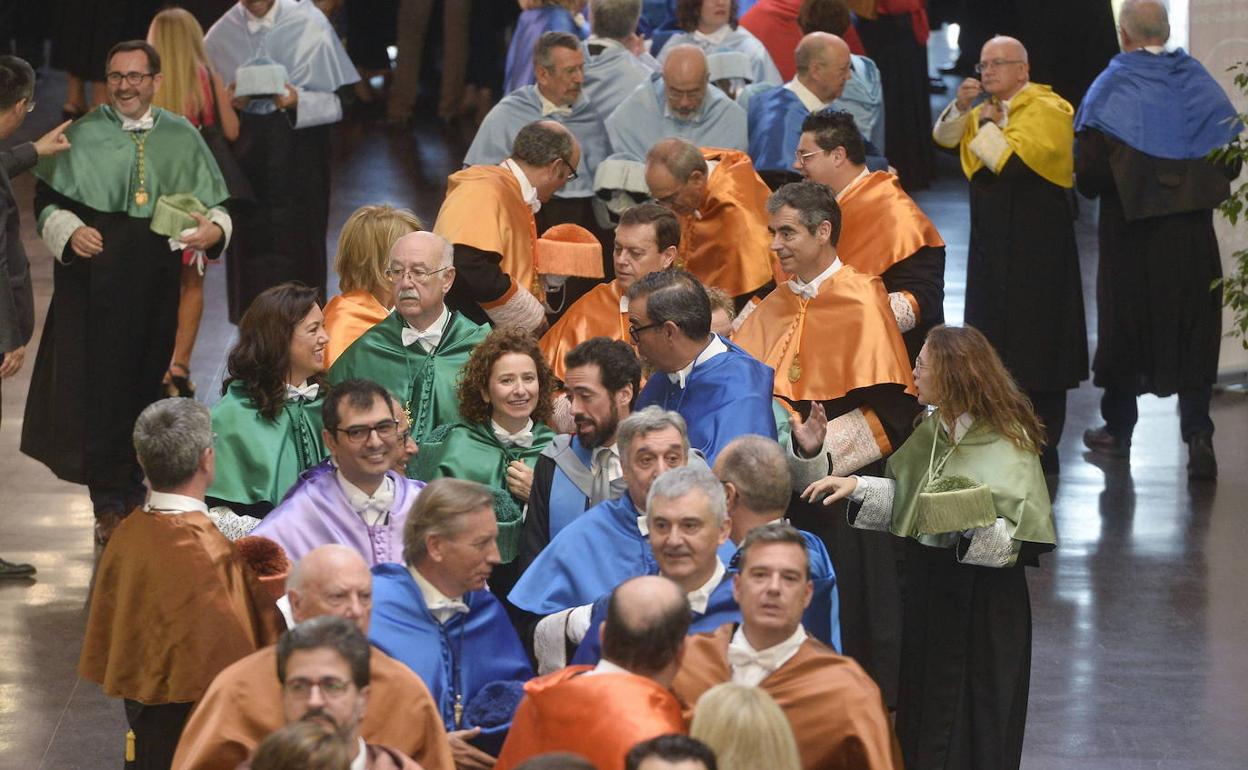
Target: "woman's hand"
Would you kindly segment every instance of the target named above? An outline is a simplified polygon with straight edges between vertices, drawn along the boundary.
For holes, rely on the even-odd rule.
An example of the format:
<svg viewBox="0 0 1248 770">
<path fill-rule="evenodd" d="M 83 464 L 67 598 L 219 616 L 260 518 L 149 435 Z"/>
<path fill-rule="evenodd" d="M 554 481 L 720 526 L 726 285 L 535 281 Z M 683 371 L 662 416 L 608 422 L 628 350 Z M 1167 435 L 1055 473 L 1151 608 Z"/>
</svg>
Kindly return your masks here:
<svg viewBox="0 0 1248 770">
<path fill-rule="evenodd" d="M 791 435 L 800 457 L 809 458 L 816 456 L 822 449 L 826 440 L 828 423 L 826 413 L 821 403 L 815 400 L 807 419 L 803 422 L 798 422 L 796 416 L 791 418 Z"/>
<path fill-rule="evenodd" d="M 530 496 L 534 473 L 530 467 L 521 461 L 511 461 L 508 466 L 506 472 L 506 481 L 509 492 L 520 501 L 527 503 Z"/>
<path fill-rule="evenodd" d="M 817 501 L 820 496 L 826 494 L 822 502 L 826 506 L 845 498 L 856 489 L 858 482 L 857 477 L 839 477 L 830 475 L 809 485 L 801 494 L 802 499 L 813 503 Z"/>
</svg>

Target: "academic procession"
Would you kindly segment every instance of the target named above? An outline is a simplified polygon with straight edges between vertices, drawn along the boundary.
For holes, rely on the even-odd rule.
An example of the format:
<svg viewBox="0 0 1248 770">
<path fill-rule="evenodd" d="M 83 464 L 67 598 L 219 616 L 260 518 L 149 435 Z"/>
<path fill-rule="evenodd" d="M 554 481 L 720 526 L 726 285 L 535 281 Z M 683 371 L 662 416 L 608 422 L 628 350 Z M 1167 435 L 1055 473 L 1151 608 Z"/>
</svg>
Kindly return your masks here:
<svg viewBox="0 0 1248 770">
<path fill-rule="evenodd" d="M 0 765 L 147 770 L 1016 770 L 1020 768 L 1245 767 L 1248 643 L 1233 586 L 1243 585 L 1248 418 L 1218 286 L 1235 239 L 1217 211 L 1235 192 L 1240 162 L 1210 153 L 1242 139 L 1244 102 L 1209 57 L 1188 54 L 1188 3 L 1134 0 L 1053 3 L 905 0 L 58 0 L 0 8 L 0 415 Z"/>
</svg>

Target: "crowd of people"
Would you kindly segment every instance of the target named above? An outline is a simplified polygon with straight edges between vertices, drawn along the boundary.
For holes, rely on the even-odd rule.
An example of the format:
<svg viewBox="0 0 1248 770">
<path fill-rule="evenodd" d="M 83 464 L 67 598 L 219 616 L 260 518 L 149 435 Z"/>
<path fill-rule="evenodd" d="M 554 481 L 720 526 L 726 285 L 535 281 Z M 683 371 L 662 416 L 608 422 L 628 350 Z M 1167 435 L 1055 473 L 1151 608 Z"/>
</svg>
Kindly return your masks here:
<svg viewBox="0 0 1248 770">
<path fill-rule="evenodd" d="M 757 1 L 739 21 L 737 0 L 520 0 L 501 100 L 488 109 L 431 227 L 403 207 L 365 205 L 343 224 L 334 263 L 342 293 L 326 300 L 330 130 L 385 60 L 368 53 L 380 41 L 353 26 L 370 5 L 429 21 L 417 0 L 351 4 L 350 51 L 312 0 L 238 0 L 204 29 L 191 11 L 171 7 L 151 16 L 147 37 L 110 45 L 99 106 L 0 156 L 0 251 L 12 279 L 0 293 L 0 376 L 18 371 L 33 331 L 33 299 L 10 177 L 34 167 L 37 232 L 54 257 L 54 286 L 23 421 L 21 450 L 90 492 L 100 553 L 79 672 L 126 705 L 125 766 L 148 769 L 475 768 L 1017 768 L 1021 762 L 1031 665 L 1031 618 L 1025 570 L 1058 543 L 1046 477 L 1057 474 L 1067 392 L 1088 377 L 1087 337 L 1069 191 L 1100 198 L 1099 343 L 1093 365 L 1106 423 L 1083 434 L 1089 450 L 1129 456 L 1138 393 L 1178 394 L 1192 480 L 1216 478 L 1209 404 L 1217 366 L 1219 261 L 1211 214 L 1238 170 L 1204 159 L 1240 131 L 1228 98 L 1191 56 L 1167 49 L 1166 10 L 1157 0 L 1124 0 L 1121 49 L 1078 106 L 1029 78 L 1028 49 L 1012 36 L 987 39 L 975 69 L 934 122 L 903 105 L 923 2 Z M 944 325 L 945 241 L 905 188 L 933 144 L 957 151 L 971 191 L 965 326 Z M 224 254 L 238 336 L 212 409 L 197 400 L 188 363 L 204 308 L 203 275 Z M 0 139 L 11 134 L 34 106 L 35 73 L 22 58 L 0 56 Z M 389 104 L 398 117 L 415 97 L 410 49 L 425 32 L 402 27 Z M 445 34 L 479 37 L 447 2 Z M 443 74 L 469 66 L 448 46 Z M 7 577 L 33 574 L 33 567 L 0 562 Z"/>
</svg>

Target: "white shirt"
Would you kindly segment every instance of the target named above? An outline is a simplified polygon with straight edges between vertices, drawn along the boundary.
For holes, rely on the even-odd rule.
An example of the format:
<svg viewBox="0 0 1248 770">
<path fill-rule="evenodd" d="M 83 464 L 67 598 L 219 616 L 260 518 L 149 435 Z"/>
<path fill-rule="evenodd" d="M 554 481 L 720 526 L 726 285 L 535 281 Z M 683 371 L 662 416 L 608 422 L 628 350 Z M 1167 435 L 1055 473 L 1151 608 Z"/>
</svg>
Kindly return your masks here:
<svg viewBox="0 0 1248 770">
<path fill-rule="evenodd" d="M 837 192 L 835 197 L 839 201 L 846 193 L 857 185 L 871 173 L 870 169 L 864 166 L 863 170 L 841 190 Z"/>
<path fill-rule="evenodd" d="M 622 477 L 622 469 L 619 452 L 618 444 L 614 443 L 605 447 L 599 447 L 593 450 L 590 468 L 592 474 L 597 475 L 599 469 L 605 461 L 607 481 L 614 481 Z"/>
<path fill-rule="evenodd" d="M 757 686 L 768 676 L 789 661 L 799 650 L 807 635 L 800 623 L 795 632 L 786 640 L 764 650 L 756 651 L 750 644 L 744 635 L 743 628 L 739 626 L 734 633 L 728 649 L 728 657 L 732 670 L 732 682 L 749 686 Z"/>
<path fill-rule="evenodd" d="M 444 624 L 456 614 L 467 613 L 469 609 L 461 596 L 452 598 L 443 594 L 414 567 L 409 566 L 408 570 L 416 583 L 424 600 L 426 606 L 439 624 Z"/>
<path fill-rule="evenodd" d="M 339 469 L 335 475 L 351 507 L 369 527 L 387 523 L 395 495 L 394 481 L 387 475 L 383 477 L 382 482 L 373 494 L 369 495 L 347 480 Z"/>
<path fill-rule="evenodd" d="M 786 282 L 786 286 L 795 294 L 807 299 L 813 299 L 817 294 L 822 283 L 831 278 L 843 265 L 837 256 L 828 267 L 808 283 L 795 276 Z"/>
<path fill-rule="evenodd" d="M 133 132 L 146 130 L 150 130 L 154 125 L 154 119 L 150 105 L 146 112 L 138 118 L 132 119 L 119 114 L 117 115 L 121 118 L 123 131 Z"/>
<path fill-rule="evenodd" d="M 952 439 L 955 443 L 961 440 L 970 429 L 974 421 L 973 416 L 968 413 L 963 413 L 954 421 Z M 943 428 L 945 424 L 942 420 L 941 424 Z M 948 435 L 948 428 L 946 427 L 946 432 Z"/>
<path fill-rule="evenodd" d="M 692 33 L 692 37 L 696 40 L 715 45 L 722 44 L 732 32 L 732 28 L 730 24 L 725 24 L 713 32 L 706 33 L 696 30 Z"/>
<path fill-rule="evenodd" d="M 794 93 L 809 112 L 814 113 L 826 107 L 827 103 L 821 101 L 812 91 L 799 81 L 796 76 L 783 87 Z"/>
<path fill-rule="evenodd" d="M 683 389 L 693 369 L 718 355 L 728 351 L 727 346 L 718 335 L 712 334 L 712 338 L 707 345 L 692 362 L 676 372 L 667 374 L 669 381 Z"/>
<path fill-rule="evenodd" d="M 620 297 L 619 306 L 621 315 L 627 313 L 629 306 L 629 299 L 627 295 L 622 293 Z"/>
<path fill-rule="evenodd" d="M 542 205 L 536 189 L 529 180 L 523 171 L 512 159 L 508 158 L 503 161 L 501 165 L 509 169 L 513 174 L 519 183 L 521 190 L 523 200 L 530 208 L 534 214 L 538 213 Z"/>
<path fill-rule="evenodd" d="M 705 613 L 712 593 L 722 580 L 727 570 L 721 560 L 717 558 L 715 569 L 710 579 L 700 587 L 686 594 L 692 611 L 701 614 Z"/>
<path fill-rule="evenodd" d="M 628 674 L 632 673 L 620 666 L 602 657 L 592 670 L 588 671 L 584 675 L 589 676 L 606 673 L 621 674 L 619 673 Z"/>
<path fill-rule="evenodd" d="M 1158 55 L 1164 54 L 1165 50 L 1164 46 L 1160 45 L 1154 45 L 1150 46 L 1143 46 L 1141 49 L 1151 54 Z"/>
<path fill-rule="evenodd" d="M 256 17 L 249 11 L 244 8 L 245 16 L 249 34 L 254 34 L 263 29 L 272 29 L 274 25 L 280 2 L 274 2 L 269 11 L 260 17 Z"/>
<path fill-rule="evenodd" d="M 367 745 L 362 737 L 358 739 L 359 745 L 357 754 L 349 766 L 349 770 L 367 770 Z M 274 7 L 277 7 L 275 2 Z"/>
<path fill-rule="evenodd" d="M 202 500 L 177 494 L 151 491 L 144 509 L 164 514 L 176 514 L 194 511 L 209 512 L 206 503 Z"/>
<path fill-rule="evenodd" d="M 402 344 L 406 347 L 415 342 L 419 343 L 426 353 L 431 353 L 438 345 L 444 333 L 450 317 L 448 308 L 443 304 L 441 312 L 437 319 L 425 329 L 421 330 L 406 323 L 401 329 Z"/>
<path fill-rule="evenodd" d="M 567 105 L 558 105 L 551 101 L 538 88 L 538 93 L 541 106 L 541 117 L 547 117 L 552 115 L 563 116 L 571 115 L 572 111 L 572 107 Z"/>
<path fill-rule="evenodd" d="M 493 432 L 496 437 L 504 446 L 514 446 L 531 447 L 534 438 L 532 430 L 535 424 L 531 418 L 526 420 L 526 424 L 521 430 L 514 433 L 509 432 L 495 421 L 491 420 L 491 424 Z"/>
</svg>

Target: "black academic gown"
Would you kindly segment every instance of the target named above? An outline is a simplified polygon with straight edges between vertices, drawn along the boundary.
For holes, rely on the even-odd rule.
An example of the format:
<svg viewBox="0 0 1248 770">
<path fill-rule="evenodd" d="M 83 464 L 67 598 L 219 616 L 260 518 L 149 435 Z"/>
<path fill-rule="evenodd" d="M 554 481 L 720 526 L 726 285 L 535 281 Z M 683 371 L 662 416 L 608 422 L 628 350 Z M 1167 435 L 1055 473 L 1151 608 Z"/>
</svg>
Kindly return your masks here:
<svg viewBox="0 0 1248 770">
<path fill-rule="evenodd" d="M 931 131 L 932 117 L 926 47 L 917 43 L 910 14 L 882 15 L 875 19 L 858 18 L 856 27 L 868 55 L 878 66 L 884 95 L 885 123 L 885 148 L 889 161 L 896 169 L 903 187 L 909 191 L 929 187 L 933 174 L 934 162 L 933 149 L 928 137 Z"/>
<path fill-rule="evenodd" d="M 846 503 L 842 501 L 830 507 L 801 501 L 795 493 L 790 505 L 789 518 L 795 527 L 815 534 L 824 542 L 836 573 L 840 603 L 842 653 L 857 660 L 882 690 L 886 705 L 895 707 L 898 691 L 901 648 L 901 542 L 890 534 L 851 528 L 846 519 Z M 872 408 L 880 420 L 893 447 L 899 447 L 911 433 L 919 407 L 914 397 L 906 394 L 900 385 L 879 385 L 852 391 L 842 398 L 822 402 L 829 420 L 864 406 Z M 883 459 L 854 472 L 865 475 L 884 476 L 884 464 Z M 811 401 L 792 404 L 803 420 L 810 414 Z"/>
<path fill-rule="evenodd" d="M 1095 384 L 1136 394 L 1149 393 L 1165 396 L 1184 390 L 1205 387 L 1216 381 L 1221 332 L 1221 289 L 1210 291 L 1211 282 L 1222 275 L 1218 245 L 1213 226 L 1213 208 L 1229 194 L 1229 184 L 1239 170 L 1203 160 L 1163 160 L 1143 153 L 1091 127 L 1077 134 L 1076 166 L 1078 190 L 1088 197 L 1100 197 L 1098 285 L 1098 343 L 1093 365 Z M 1120 194 L 1117 178 L 1131 180 L 1129 197 Z"/>
</svg>

